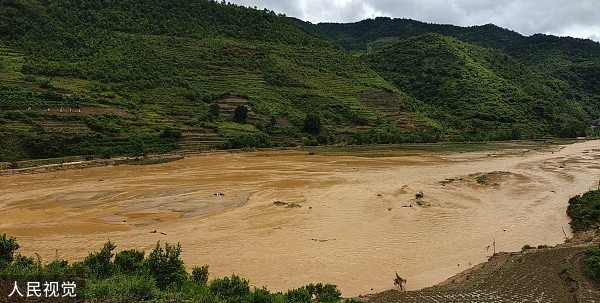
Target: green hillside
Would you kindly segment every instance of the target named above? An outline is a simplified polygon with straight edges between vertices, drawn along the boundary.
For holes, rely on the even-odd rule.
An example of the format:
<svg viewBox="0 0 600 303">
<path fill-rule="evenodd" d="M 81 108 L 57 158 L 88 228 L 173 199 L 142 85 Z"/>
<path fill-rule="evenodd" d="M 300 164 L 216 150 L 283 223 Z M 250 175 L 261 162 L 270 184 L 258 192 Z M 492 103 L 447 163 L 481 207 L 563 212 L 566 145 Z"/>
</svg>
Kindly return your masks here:
<svg viewBox="0 0 600 303">
<path fill-rule="evenodd" d="M 456 26 L 428 24 L 404 19 L 379 18 L 351 24 L 310 24 L 265 10 L 258 10 L 210 0 L 43 1 L 39 0 L 0 0 L 0 162 L 74 155 L 111 156 L 169 152 L 175 150 L 191 153 L 207 149 L 335 144 L 426 142 L 445 140 L 491 140 L 548 136 L 574 136 L 584 134 L 588 123 L 600 117 L 600 44 L 585 40 L 538 35 L 529 37 L 491 25 L 465 28 Z"/>
<path fill-rule="evenodd" d="M 574 91 L 562 81 L 541 76 L 505 53 L 490 48 L 486 48 L 437 34 L 425 34 L 420 36 L 398 41 L 366 57 L 371 66 L 385 78 L 402 90 L 427 103 L 442 108 L 449 115 L 440 118 L 456 128 L 466 130 L 472 136 L 494 140 L 517 139 L 543 134 L 562 136 L 574 136 L 579 131 L 583 134 L 587 125 L 583 122 L 589 117 L 576 100 L 564 96 Z"/>
<path fill-rule="evenodd" d="M 500 51 L 502 55 L 492 55 L 487 62 L 498 65 L 500 69 L 504 67 L 502 60 L 509 54 L 511 62 L 507 67 L 509 75 L 502 76 L 508 80 L 530 86 L 525 93 L 545 102 L 545 110 L 533 115 L 525 114 L 527 121 L 542 121 L 552 117 L 546 127 L 549 135 L 573 135 L 583 132 L 582 125 L 600 117 L 600 43 L 589 40 L 538 34 L 528 37 L 523 36 L 513 31 L 489 24 L 481 26 L 463 27 L 448 25 L 432 24 L 406 19 L 376 18 L 348 24 L 323 23 L 315 25 L 308 23 L 298 22 L 304 26 L 313 30 L 355 53 L 362 54 L 380 51 L 387 46 L 401 40 L 419 36 L 429 32 L 456 38 L 463 41 Z M 573 126 L 574 122 L 579 125 L 565 131 L 564 126 Z M 494 72 L 500 72 L 497 68 Z M 511 102 L 508 98 L 505 102 Z"/>
<path fill-rule="evenodd" d="M 407 141 L 431 140 L 426 136 L 420 136 L 421 130 L 436 127 L 436 122 L 419 113 L 424 104 L 400 92 L 357 58 L 285 17 L 272 12 L 203 0 L 51 1 L 7 0 L 0 3 L 0 162 L 24 158 L 54 157 L 68 155 L 90 155 L 141 154 L 149 152 L 165 152 L 179 148 L 193 151 L 217 147 L 238 147 L 353 142 L 367 132 L 413 133 Z M 247 107 L 247 115 L 234 116 L 238 107 Z M 319 127 L 307 127 L 309 112 Z"/>
</svg>

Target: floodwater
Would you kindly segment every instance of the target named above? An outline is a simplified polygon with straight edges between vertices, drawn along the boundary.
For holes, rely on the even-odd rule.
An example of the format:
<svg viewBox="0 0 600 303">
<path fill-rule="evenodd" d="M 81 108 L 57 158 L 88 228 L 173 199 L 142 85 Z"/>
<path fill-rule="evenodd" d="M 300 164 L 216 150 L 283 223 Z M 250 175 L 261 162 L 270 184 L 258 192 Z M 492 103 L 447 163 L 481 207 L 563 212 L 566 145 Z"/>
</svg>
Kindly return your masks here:
<svg viewBox="0 0 600 303">
<path fill-rule="evenodd" d="M 396 272 L 407 280 L 407 289 L 417 289 L 433 285 L 483 261 L 493 253 L 494 243 L 497 251 L 518 251 L 523 245 L 559 244 L 571 233 L 565 211 L 570 197 L 596 187 L 600 178 L 600 141 L 586 141 L 539 151 L 522 149 L 464 153 L 396 153 L 395 157 L 371 158 L 343 156 L 310 155 L 300 151 L 282 151 L 207 155 L 154 166 L 119 166 L 0 177 L 0 232 L 17 237 L 23 254 L 39 253 L 46 262 L 59 258 L 75 261 L 83 259 L 90 251 L 97 250 L 109 239 L 117 244 L 117 250 L 136 248 L 150 251 L 157 242 L 181 243 L 183 259 L 188 267 L 209 264 L 212 278 L 235 274 L 241 275 L 258 287 L 265 286 L 272 290 L 284 290 L 315 282 L 337 284 L 345 297 L 391 289 Z M 300 204 L 299 208 L 274 205 L 275 201 Z"/>
</svg>

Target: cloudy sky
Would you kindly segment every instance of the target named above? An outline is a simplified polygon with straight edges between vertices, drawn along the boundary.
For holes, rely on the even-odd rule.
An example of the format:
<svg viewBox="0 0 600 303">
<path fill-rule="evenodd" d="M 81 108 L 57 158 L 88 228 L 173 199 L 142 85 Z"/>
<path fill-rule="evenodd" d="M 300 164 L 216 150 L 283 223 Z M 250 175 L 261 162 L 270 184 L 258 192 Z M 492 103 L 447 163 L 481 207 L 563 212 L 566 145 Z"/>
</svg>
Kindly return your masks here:
<svg viewBox="0 0 600 303">
<path fill-rule="evenodd" d="M 372 17 L 385 16 L 396 18 L 409 18 L 425 22 L 449 24 L 464 26 L 492 23 L 528 35 L 540 33 L 587 38 L 600 41 L 600 0 L 595 0 L 322 0 L 228 0 L 242 5 L 269 9 L 315 23 L 322 22 L 353 22 Z"/>
</svg>

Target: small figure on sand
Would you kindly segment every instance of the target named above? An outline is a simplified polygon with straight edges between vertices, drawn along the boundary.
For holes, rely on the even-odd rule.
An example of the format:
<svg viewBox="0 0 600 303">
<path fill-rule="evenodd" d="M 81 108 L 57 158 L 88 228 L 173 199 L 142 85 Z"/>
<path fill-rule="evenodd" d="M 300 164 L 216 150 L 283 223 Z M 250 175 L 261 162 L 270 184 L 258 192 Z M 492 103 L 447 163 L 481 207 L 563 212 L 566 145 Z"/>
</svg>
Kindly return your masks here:
<svg viewBox="0 0 600 303">
<path fill-rule="evenodd" d="M 394 285 L 398 287 L 400 291 L 404 291 L 405 289 L 405 285 L 407 281 L 407 280 L 400 277 L 396 271 L 396 278 L 394 280 Z"/>
</svg>

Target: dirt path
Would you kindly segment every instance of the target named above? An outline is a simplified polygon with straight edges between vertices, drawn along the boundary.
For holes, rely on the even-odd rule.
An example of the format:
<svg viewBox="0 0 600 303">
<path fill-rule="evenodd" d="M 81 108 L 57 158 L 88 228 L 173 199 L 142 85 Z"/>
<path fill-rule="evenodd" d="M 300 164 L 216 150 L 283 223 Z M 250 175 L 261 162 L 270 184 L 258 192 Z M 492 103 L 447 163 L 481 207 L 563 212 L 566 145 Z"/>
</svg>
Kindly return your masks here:
<svg viewBox="0 0 600 303">
<path fill-rule="evenodd" d="M 39 252 L 47 262 L 56 257 L 78 260 L 110 239 L 121 249 L 133 248 L 150 250 L 157 241 L 180 242 L 183 248 L 182 256 L 188 266 L 209 264 L 212 277 L 228 275 L 234 272 L 247 278 L 255 285 L 281 291 L 313 282 L 337 283 L 346 297 L 392 289 L 395 271 L 408 280 L 407 289 L 417 289 L 433 285 L 487 259 L 492 253 L 491 245 L 495 240 L 497 251 L 519 251 L 523 245 L 557 244 L 564 240 L 562 229 L 570 230 L 565 212 L 568 198 L 596 186 L 600 177 L 600 141 L 586 141 L 546 151 L 515 150 L 480 153 L 427 154 L 382 158 L 368 158 L 310 155 L 295 151 L 282 151 L 204 156 L 153 166 L 123 166 L 0 177 L 0 233 L 17 236 L 24 254 Z M 299 204 L 300 208 L 273 205 L 275 201 Z M 419 200 L 415 196 L 419 191 L 425 194 Z"/>
</svg>

